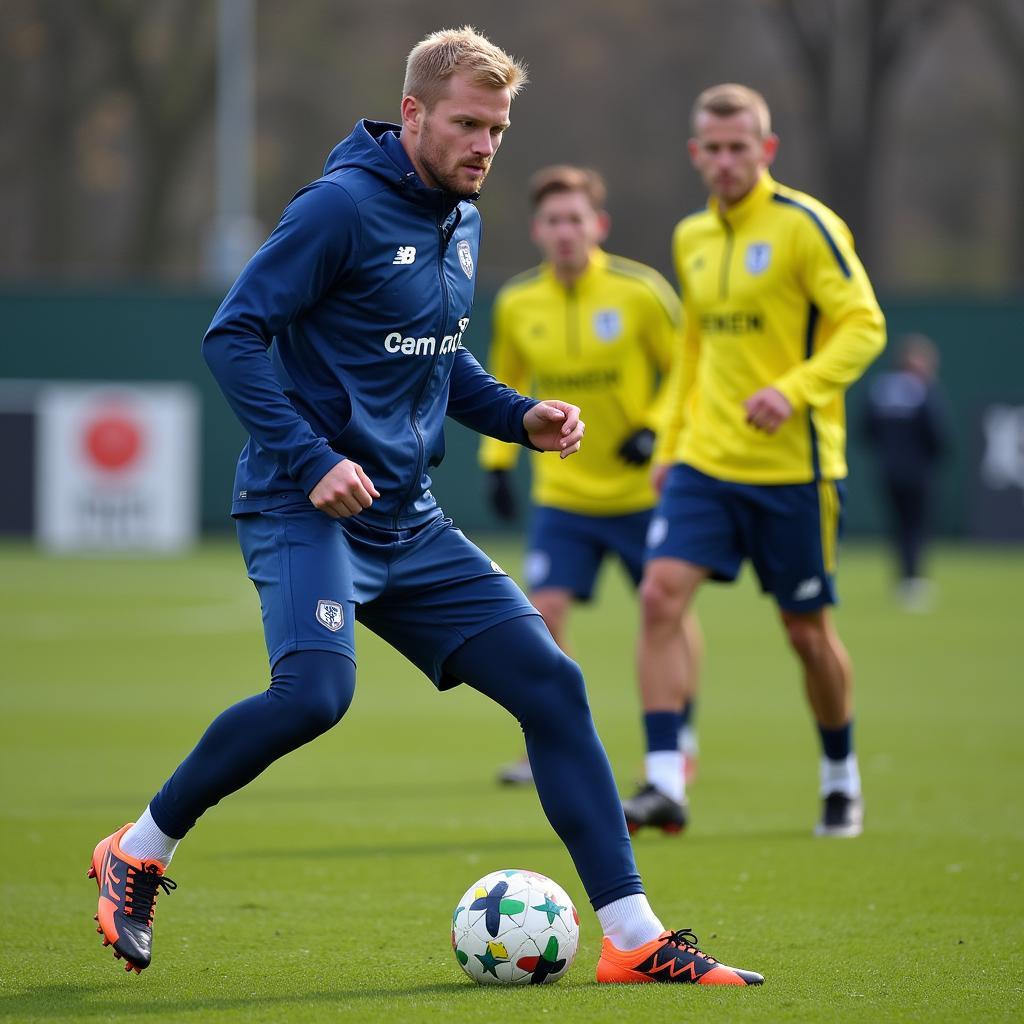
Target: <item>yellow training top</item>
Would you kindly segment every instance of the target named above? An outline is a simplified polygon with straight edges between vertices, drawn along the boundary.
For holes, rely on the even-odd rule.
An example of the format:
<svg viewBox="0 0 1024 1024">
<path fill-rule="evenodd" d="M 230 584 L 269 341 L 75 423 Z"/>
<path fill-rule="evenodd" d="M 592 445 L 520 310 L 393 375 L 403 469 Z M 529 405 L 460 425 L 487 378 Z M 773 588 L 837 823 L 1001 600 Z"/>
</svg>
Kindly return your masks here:
<svg viewBox="0 0 1024 1024">
<path fill-rule="evenodd" d="M 749 195 L 726 212 L 712 198 L 707 209 L 683 219 L 673 236 L 674 259 L 683 297 L 685 327 L 682 357 L 676 361 L 654 460 L 660 463 L 685 462 L 712 476 L 741 483 L 772 484 L 843 478 L 846 474 L 844 392 L 885 346 L 885 322 L 846 225 L 829 209 L 810 196 L 781 186 L 765 172 Z M 743 401 L 767 385 L 779 389 L 792 404 L 795 413 L 771 436 L 746 424 Z"/>
<path fill-rule="evenodd" d="M 663 276 L 645 265 L 595 250 L 583 275 L 569 288 L 562 284 L 547 263 L 507 281 L 495 299 L 489 371 L 505 384 L 538 397 L 559 399 L 580 406 L 587 431 L 579 452 L 562 461 L 550 452 L 533 459 L 532 501 L 537 504 L 589 515 L 622 515 L 652 507 L 657 500 L 649 481 L 649 466 L 629 466 L 616 453 L 626 438 L 642 427 L 656 428 L 661 411 L 661 387 L 679 343 L 679 302 Z M 516 462 L 520 446 L 483 438 L 479 461 L 484 469 L 510 469 Z"/>
</svg>

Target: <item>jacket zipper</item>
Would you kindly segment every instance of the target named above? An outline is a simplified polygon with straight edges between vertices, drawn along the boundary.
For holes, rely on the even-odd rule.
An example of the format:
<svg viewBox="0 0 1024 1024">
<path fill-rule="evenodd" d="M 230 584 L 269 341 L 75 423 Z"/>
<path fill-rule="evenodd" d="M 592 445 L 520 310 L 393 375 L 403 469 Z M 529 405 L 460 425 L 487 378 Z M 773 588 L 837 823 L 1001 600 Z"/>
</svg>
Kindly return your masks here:
<svg viewBox="0 0 1024 1024">
<path fill-rule="evenodd" d="M 734 241 L 734 232 L 732 227 L 724 217 L 720 217 L 726 236 L 726 240 L 720 270 L 720 300 L 728 297 L 730 267 Z"/>
<path fill-rule="evenodd" d="M 432 379 L 440 356 L 440 344 L 435 347 L 429 371 L 421 383 L 410 411 L 410 423 L 417 441 L 418 451 L 416 471 L 404 496 L 393 517 L 393 529 L 398 530 L 400 516 L 418 485 L 422 476 L 425 450 L 423 439 L 417 424 L 419 405 L 425 390 Z M 446 250 L 443 227 L 443 223 L 439 221 L 437 225 L 438 239 L 438 256 L 437 263 L 442 302 L 442 316 L 440 322 L 440 334 L 443 339 L 448 315 L 448 291 L 444 273 L 444 258 Z"/>
<path fill-rule="evenodd" d="M 567 355 L 579 357 L 580 352 L 578 303 L 575 283 L 566 288 L 566 345 Z"/>
</svg>

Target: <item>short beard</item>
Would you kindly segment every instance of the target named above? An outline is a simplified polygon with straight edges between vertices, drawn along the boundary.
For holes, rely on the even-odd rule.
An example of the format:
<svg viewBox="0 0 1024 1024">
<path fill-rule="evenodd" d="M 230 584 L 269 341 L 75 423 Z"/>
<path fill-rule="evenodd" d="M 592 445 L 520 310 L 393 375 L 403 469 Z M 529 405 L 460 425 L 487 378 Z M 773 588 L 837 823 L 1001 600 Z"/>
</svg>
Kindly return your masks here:
<svg viewBox="0 0 1024 1024">
<path fill-rule="evenodd" d="M 481 189 L 487 175 L 487 170 L 474 187 L 467 188 L 459 184 L 456 176 L 457 172 L 448 175 L 436 168 L 428 157 L 422 151 L 419 155 L 421 164 L 439 188 L 462 199 L 466 199 L 476 195 Z"/>
</svg>

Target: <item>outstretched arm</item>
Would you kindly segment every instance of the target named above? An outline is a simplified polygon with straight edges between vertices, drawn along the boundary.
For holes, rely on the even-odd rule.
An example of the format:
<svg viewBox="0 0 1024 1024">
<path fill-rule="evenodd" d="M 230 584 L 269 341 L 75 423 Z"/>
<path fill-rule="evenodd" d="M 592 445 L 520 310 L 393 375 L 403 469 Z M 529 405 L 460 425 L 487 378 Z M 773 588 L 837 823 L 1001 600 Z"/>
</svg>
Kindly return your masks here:
<svg viewBox="0 0 1024 1024">
<path fill-rule="evenodd" d="M 450 380 L 447 415 L 480 434 L 506 441 L 532 447 L 524 426 L 524 417 L 530 407 L 536 404 L 536 399 L 525 397 L 513 389 L 501 383 L 483 369 L 472 353 L 465 349 L 459 349 L 456 354 Z"/>
<path fill-rule="evenodd" d="M 578 407 L 556 400 L 540 402 L 522 395 L 496 380 L 484 370 L 468 350 L 460 349 L 457 354 L 451 377 L 447 414 L 480 433 L 507 441 L 512 441 L 542 451 L 558 451 L 562 459 L 578 451 L 584 430 Z"/>
</svg>

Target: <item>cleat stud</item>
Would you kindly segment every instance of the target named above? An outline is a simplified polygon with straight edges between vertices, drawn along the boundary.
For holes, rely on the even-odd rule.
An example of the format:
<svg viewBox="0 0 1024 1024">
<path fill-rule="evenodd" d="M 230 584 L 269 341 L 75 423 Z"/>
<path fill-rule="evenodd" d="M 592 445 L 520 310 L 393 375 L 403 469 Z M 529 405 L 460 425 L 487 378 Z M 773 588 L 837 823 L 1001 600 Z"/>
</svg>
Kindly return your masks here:
<svg viewBox="0 0 1024 1024">
<path fill-rule="evenodd" d="M 98 913 L 93 915 L 93 919 L 94 921 L 98 921 Z"/>
<path fill-rule="evenodd" d="M 94 867 L 90 867 L 87 874 L 87 878 L 96 878 L 96 871 Z"/>
</svg>

